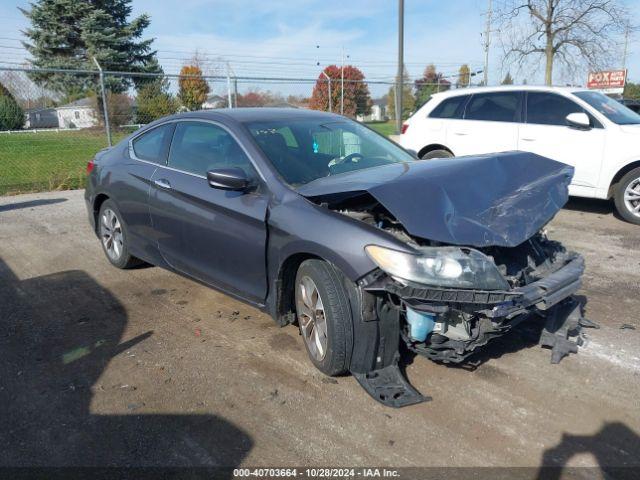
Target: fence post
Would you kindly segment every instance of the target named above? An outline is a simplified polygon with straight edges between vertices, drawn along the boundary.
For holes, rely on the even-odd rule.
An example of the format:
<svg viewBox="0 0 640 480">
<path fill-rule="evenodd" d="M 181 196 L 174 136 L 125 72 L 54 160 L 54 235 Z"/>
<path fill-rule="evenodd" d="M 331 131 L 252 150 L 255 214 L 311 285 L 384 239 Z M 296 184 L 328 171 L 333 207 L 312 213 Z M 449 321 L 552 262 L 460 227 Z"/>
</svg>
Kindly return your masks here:
<svg viewBox="0 0 640 480">
<path fill-rule="evenodd" d="M 321 73 L 326 77 L 328 84 L 328 111 L 332 113 L 332 105 L 331 86 L 331 79 L 329 75 L 323 70 Z"/>
<path fill-rule="evenodd" d="M 107 105 L 106 93 L 104 81 L 104 74 L 102 69 L 100 65 L 95 57 L 92 58 L 99 71 L 99 76 L 101 87 L 101 92 L 104 114 L 104 119 L 108 145 L 110 148 L 112 145 L 112 140 L 110 127 L 108 110 Z"/>
</svg>

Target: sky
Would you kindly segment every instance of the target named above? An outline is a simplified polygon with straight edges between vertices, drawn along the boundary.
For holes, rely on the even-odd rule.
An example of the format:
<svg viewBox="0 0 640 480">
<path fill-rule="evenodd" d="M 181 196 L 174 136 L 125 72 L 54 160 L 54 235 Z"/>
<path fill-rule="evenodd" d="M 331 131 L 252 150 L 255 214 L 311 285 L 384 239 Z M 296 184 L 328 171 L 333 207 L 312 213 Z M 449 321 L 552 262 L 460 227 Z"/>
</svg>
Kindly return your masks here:
<svg viewBox="0 0 640 480">
<path fill-rule="evenodd" d="M 316 78 L 322 68 L 317 65 L 340 64 L 343 52 L 346 58 L 345 62 L 359 67 L 369 80 L 393 80 L 396 70 L 398 12 L 395 0 L 132 0 L 134 15 L 145 13 L 151 16 L 151 24 L 144 36 L 155 38 L 154 47 L 166 73 L 175 73 L 196 51 L 210 74 L 226 74 L 226 61 L 236 76 Z M 405 0 L 405 63 L 412 79 L 419 77 L 428 63 L 434 63 L 444 75 L 455 74 L 462 63 L 468 63 L 473 71 L 482 69 L 484 62 L 483 39 L 481 35 L 485 27 L 487 0 Z M 25 53 L 20 44 L 21 32 L 28 24 L 16 7 L 28 8 L 27 0 L 0 0 L 0 65 L 12 66 L 25 60 Z M 495 34 L 490 51 L 489 84 L 499 83 L 509 69 L 518 84 L 525 78 L 529 84 L 542 82 L 541 72 L 519 71 L 513 66 L 503 66 L 501 48 Z M 631 37 L 627 62 L 630 80 L 640 81 L 640 32 Z M 290 93 L 310 94 L 310 85 L 241 84 L 241 89 L 258 87 Z M 369 85 L 373 95 L 378 96 L 388 90 L 387 86 Z M 634 13 L 639 11 L 640 0 L 628 0 L 627 4 Z M 563 83 L 569 79 L 555 78 L 556 83 Z M 222 81 L 218 87 L 222 92 L 225 87 Z M 621 48 L 614 56 L 623 56 Z"/>
</svg>

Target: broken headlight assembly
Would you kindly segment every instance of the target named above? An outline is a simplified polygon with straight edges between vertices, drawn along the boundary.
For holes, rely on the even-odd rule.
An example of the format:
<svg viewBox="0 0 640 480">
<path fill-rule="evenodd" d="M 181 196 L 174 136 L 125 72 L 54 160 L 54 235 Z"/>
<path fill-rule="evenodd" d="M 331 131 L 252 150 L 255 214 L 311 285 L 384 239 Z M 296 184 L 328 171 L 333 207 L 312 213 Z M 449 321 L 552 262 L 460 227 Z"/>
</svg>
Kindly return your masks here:
<svg viewBox="0 0 640 480">
<path fill-rule="evenodd" d="M 438 287 L 492 290 L 509 290 L 509 285 L 492 260 L 477 250 L 455 247 L 421 247 L 417 249 L 418 254 L 412 254 L 374 245 L 368 245 L 365 249 L 368 256 L 385 272 L 397 280 Z"/>
</svg>

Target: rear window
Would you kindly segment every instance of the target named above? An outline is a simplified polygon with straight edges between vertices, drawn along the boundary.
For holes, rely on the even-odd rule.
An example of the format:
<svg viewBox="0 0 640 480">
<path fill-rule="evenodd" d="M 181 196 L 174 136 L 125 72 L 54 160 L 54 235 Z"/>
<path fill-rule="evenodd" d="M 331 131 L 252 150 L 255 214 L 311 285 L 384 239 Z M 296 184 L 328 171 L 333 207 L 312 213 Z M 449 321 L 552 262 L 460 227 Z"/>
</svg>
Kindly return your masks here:
<svg viewBox="0 0 640 480">
<path fill-rule="evenodd" d="M 467 101 L 470 97 L 470 95 L 461 95 L 446 99 L 436 106 L 429 116 L 431 118 L 454 119 L 461 118 L 464 111 L 464 107 Z"/>
<path fill-rule="evenodd" d="M 464 118 L 470 120 L 498 121 L 499 122 L 520 122 L 520 108 L 521 96 L 520 92 L 492 92 L 494 93 L 474 94 L 466 107 Z"/>
</svg>

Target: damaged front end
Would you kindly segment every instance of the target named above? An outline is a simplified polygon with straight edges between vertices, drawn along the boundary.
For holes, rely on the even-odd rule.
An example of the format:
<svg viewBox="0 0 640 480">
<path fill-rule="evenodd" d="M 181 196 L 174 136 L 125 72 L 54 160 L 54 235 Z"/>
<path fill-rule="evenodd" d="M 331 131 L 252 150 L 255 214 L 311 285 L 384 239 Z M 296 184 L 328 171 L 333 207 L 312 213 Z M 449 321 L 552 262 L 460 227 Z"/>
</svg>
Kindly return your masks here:
<svg viewBox="0 0 640 480">
<path fill-rule="evenodd" d="M 355 350 L 351 370 L 362 386 L 377 400 L 387 405 L 398 407 L 427 400 L 406 382 L 398 367 L 397 345 L 402 341 L 411 350 L 434 361 L 452 364 L 465 362 L 492 339 L 505 334 L 523 321 L 543 322 L 539 343 L 551 349 L 551 362 L 556 363 L 583 344 L 582 327 L 597 326 L 583 318 L 582 306 L 574 296 L 580 287 L 584 264 L 582 257 L 547 238 L 543 228 L 566 202 L 573 168 L 533 154 L 511 152 L 464 159 L 432 161 L 385 167 L 362 178 L 323 179 L 301 189 L 300 193 L 322 206 L 384 231 L 403 241 L 410 249 L 402 252 L 375 245 L 365 246 L 366 254 L 379 268 L 360 280 L 357 287 L 362 308 L 354 318 L 360 318 L 362 330 L 374 319 L 379 323 L 377 337 L 362 335 L 366 339 L 376 338 L 375 346 L 365 345 L 362 349 L 374 349 L 375 364 L 360 359 L 369 357 Z"/>
<path fill-rule="evenodd" d="M 385 296 L 399 310 L 402 320 L 401 336 L 410 349 L 432 360 L 445 363 L 461 363 L 492 339 L 504 334 L 525 320 L 545 321 L 540 343 L 552 349 L 552 363 L 557 363 L 566 355 L 577 352 L 577 348 L 583 341 L 580 328 L 592 325 L 582 317 L 581 305 L 573 296 L 581 286 L 581 276 L 584 270 L 584 261 L 578 254 L 566 251 L 561 245 L 545 238 L 543 234 L 538 234 L 521 245 L 510 248 L 492 248 L 482 252 L 471 250 L 493 261 L 503 277 L 506 289 L 450 288 L 417 284 L 380 272 L 363 287 L 368 293 Z"/>
</svg>

